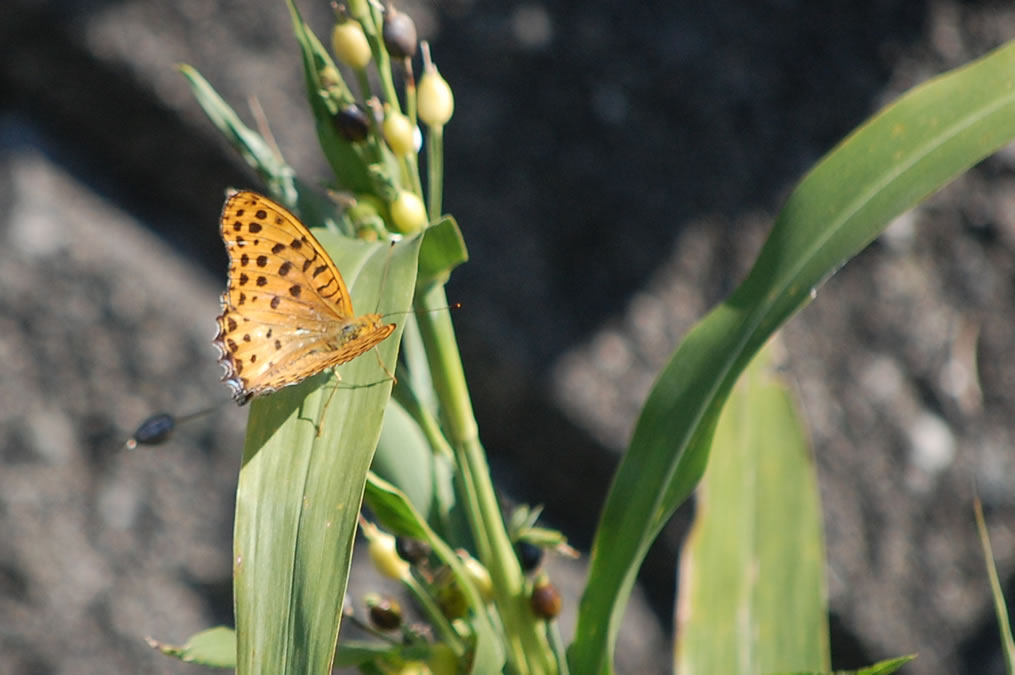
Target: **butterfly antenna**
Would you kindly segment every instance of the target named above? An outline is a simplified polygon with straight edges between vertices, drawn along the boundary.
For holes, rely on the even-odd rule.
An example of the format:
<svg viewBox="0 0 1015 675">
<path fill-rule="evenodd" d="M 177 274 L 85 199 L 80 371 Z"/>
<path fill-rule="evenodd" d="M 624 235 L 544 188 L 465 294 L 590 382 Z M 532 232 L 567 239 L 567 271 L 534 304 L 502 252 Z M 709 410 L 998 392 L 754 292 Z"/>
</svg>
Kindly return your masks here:
<svg viewBox="0 0 1015 675">
<path fill-rule="evenodd" d="M 444 306 L 420 310 L 414 309 L 392 312 L 381 315 L 383 318 L 408 314 L 414 314 L 425 313 L 449 310 L 456 310 L 462 308 L 462 303 L 457 302 Z"/>
</svg>

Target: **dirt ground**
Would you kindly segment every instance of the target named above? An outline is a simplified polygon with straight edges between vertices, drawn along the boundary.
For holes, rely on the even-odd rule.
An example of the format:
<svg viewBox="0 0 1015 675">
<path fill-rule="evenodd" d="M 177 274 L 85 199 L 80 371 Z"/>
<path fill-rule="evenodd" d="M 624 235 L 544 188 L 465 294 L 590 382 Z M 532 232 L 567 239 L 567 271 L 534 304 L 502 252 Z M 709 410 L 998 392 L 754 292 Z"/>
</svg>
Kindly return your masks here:
<svg viewBox="0 0 1015 675">
<path fill-rule="evenodd" d="M 793 2 L 503 4 L 448 0 L 408 6 L 456 95 L 456 115 L 447 130 L 445 209 L 458 217 L 472 256 L 449 287 L 483 437 L 499 484 L 510 499 L 545 504 L 547 519 L 587 550 L 609 476 L 654 376 L 685 331 L 742 278 L 784 198 L 802 174 L 853 127 L 905 89 L 1015 38 L 1015 11 L 1003 3 L 869 0 L 845 4 Z M 225 187 L 259 187 L 202 116 L 173 64 L 195 65 L 249 121 L 247 97 L 256 96 L 288 161 L 311 182 L 327 178 L 301 90 L 302 74 L 284 3 L 106 1 L 67 3 L 13 0 L 0 26 L 0 304 L 0 673 L 193 672 L 145 647 L 144 635 L 178 643 L 202 628 L 231 621 L 230 541 L 233 499 L 246 411 L 230 407 L 194 423 L 158 450 L 124 454 L 118 447 L 137 423 L 152 411 L 189 412 L 226 398 L 211 344 L 226 262 L 215 224 Z M 910 213 L 827 283 L 783 332 L 787 368 L 814 441 L 825 511 L 834 667 L 845 668 L 918 651 L 912 674 L 1002 672 L 995 621 L 972 517 L 973 484 L 984 501 L 1002 583 L 1009 589 L 1015 562 L 1015 488 L 1012 446 L 1015 420 L 1015 155 L 1007 148 Z M 683 509 L 647 560 L 619 659 L 621 672 L 664 672 L 668 665 L 676 554 L 691 511 Z M 581 584 L 581 566 L 558 565 L 557 575 L 572 613 Z M 320 35 L 329 30 L 327 2 L 299 4 Z M 357 576 L 354 599 L 377 582 Z"/>
</svg>

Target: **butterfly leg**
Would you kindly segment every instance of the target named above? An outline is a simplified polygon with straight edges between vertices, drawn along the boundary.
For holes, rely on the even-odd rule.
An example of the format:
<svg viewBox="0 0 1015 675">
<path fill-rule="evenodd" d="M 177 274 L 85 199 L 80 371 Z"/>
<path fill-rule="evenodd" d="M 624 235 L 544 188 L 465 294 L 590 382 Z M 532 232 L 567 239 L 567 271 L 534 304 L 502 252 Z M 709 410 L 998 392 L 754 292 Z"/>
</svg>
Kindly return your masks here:
<svg viewBox="0 0 1015 675">
<path fill-rule="evenodd" d="M 380 366 L 391 380 L 392 382 L 397 383 L 397 379 L 395 375 L 388 369 L 386 365 L 381 358 L 379 351 L 375 344 L 373 351 L 375 355 Z"/>
<path fill-rule="evenodd" d="M 320 437 L 323 432 L 325 418 L 325 414 L 330 403 L 338 388 L 338 384 L 342 379 L 340 374 L 337 370 L 332 369 L 332 373 L 336 380 L 332 387 L 327 399 L 321 411 L 317 426 L 316 437 Z"/>
</svg>

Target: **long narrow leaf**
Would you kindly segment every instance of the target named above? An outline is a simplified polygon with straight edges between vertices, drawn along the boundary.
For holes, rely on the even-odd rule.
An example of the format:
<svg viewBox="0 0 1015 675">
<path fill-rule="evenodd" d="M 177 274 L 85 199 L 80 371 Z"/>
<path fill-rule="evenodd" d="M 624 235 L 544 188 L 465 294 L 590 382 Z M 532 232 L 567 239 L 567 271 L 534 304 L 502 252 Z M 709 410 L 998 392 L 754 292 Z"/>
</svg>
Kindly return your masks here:
<svg viewBox="0 0 1015 675">
<path fill-rule="evenodd" d="M 974 503 L 974 514 L 982 548 L 996 613 L 998 620 L 998 625 L 1006 667 L 1006 672 L 1010 674 L 1015 672 L 1015 640 L 1012 635 L 1008 614 L 1008 610 L 998 575 L 989 535 L 983 513 L 982 504 L 977 497 Z"/>
<path fill-rule="evenodd" d="M 768 337 L 786 320 L 810 301 L 815 288 L 873 239 L 895 217 L 1015 137 L 1015 46 L 1009 45 L 972 64 L 919 86 L 869 121 L 832 151 L 806 176 L 787 201 L 750 275 L 733 294 L 690 332 L 663 371 L 648 398 L 604 506 L 593 547 L 588 584 L 581 603 L 575 640 L 568 652 L 573 671 L 584 673 L 611 672 L 615 639 L 639 566 L 660 529 L 697 484 L 707 463 L 710 442 L 719 413 L 736 378 Z"/>
<path fill-rule="evenodd" d="M 826 672 L 830 670 L 821 516 L 816 473 L 804 430 L 788 388 L 773 374 L 766 348 L 753 362 L 734 389 L 719 419 L 709 465 L 697 494 L 695 522 L 681 554 L 675 671 L 684 675 L 803 671 Z"/>
<path fill-rule="evenodd" d="M 234 589 L 238 642 L 237 673 L 329 673 L 334 655 L 358 515 L 368 468 L 376 446 L 391 385 L 373 353 L 368 353 L 339 368 L 344 382 L 333 392 L 334 383 L 326 373 L 253 402 L 238 489 L 234 544 Z M 384 294 L 379 306 L 380 312 L 405 311 L 411 303 L 420 237 L 393 247 L 366 244 L 318 231 L 319 238 L 344 274 L 358 312 L 373 311 L 384 279 Z M 391 367 L 395 364 L 401 328 L 378 346 L 379 358 Z"/>
<path fill-rule="evenodd" d="M 187 80 L 195 99 L 210 120 L 248 164 L 269 181 L 284 175 L 292 176 L 292 171 L 261 136 L 244 124 L 236 113 L 197 70 L 186 64 L 179 64 L 178 69 Z"/>
<path fill-rule="evenodd" d="M 333 119 L 335 111 L 329 109 L 327 89 L 329 84 L 322 81 L 322 72 L 327 70 L 335 80 L 330 85 L 344 87 L 340 74 L 327 51 L 303 20 L 293 0 L 287 0 L 294 32 L 300 47 L 304 69 L 308 100 L 313 113 L 319 142 L 326 158 L 343 188 L 356 192 L 370 191 L 371 185 L 366 168 L 367 164 L 357 146 L 346 140 L 338 133 Z"/>
</svg>

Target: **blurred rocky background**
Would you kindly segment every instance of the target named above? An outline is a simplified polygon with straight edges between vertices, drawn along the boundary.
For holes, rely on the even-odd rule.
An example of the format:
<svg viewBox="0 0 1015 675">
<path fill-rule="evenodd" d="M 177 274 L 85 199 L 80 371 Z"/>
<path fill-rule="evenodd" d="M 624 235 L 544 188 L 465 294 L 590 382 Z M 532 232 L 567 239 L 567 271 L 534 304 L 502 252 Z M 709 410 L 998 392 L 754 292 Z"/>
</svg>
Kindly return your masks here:
<svg viewBox="0 0 1015 675">
<path fill-rule="evenodd" d="M 723 0 L 714 3 L 504 2 L 405 3 L 457 97 L 457 113 L 447 130 L 447 210 L 458 216 L 473 257 L 449 288 L 480 422 L 498 481 L 510 499 L 546 504 L 546 519 L 587 551 L 610 474 L 655 374 L 692 322 L 733 289 L 751 262 L 782 200 L 802 174 L 854 126 L 907 88 L 1015 38 L 1015 9 L 1002 2 L 867 0 L 849 3 Z M 119 448 L 136 425 L 152 411 L 192 412 L 227 398 L 210 343 L 226 263 L 216 224 L 225 187 L 259 187 L 202 115 L 173 64 L 191 63 L 252 123 L 247 100 L 256 96 L 288 161 L 310 180 L 327 180 L 303 96 L 297 49 L 283 1 L 9 0 L 0 11 L 0 529 L 0 673 L 184 673 L 196 670 L 152 653 L 143 636 L 179 643 L 206 626 L 231 622 L 230 539 L 234 491 L 246 411 L 229 406 L 180 430 L 167 446 L 128 453 Z M 984 500 L 1002 580 L 1010 591 L 1015 567 L 1015 488 L 1012 447 L 1015 415 L 1015 155 L 1004 150 L 900 220 L 827 284 L 783 333 L 787 367 L 813 437 L 825 509 L 835 668 L 918 651 L 911 673 L 1002 672 L 997 631 L 971 510 L 974 483 Z M 665 672 L 669 659 L 676 554 L 691 511 L 685 508 L 662 537 L 645 565 L 620 656 L 622 672 Z M 582 581 L 581 568 L 558 565 L 557 577 L 572 613 Z M 302 0 L 300 7 L 321 36 L 330 29 L 327 2 Z M 367 570 L 350 588 L 354 599 L 373 586 Z"/>
</svg>

